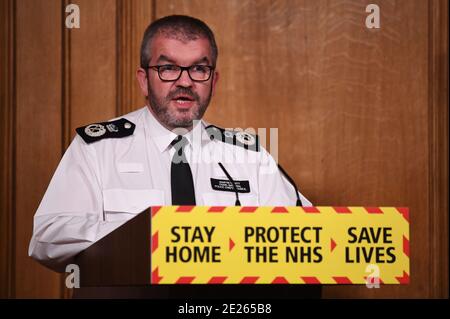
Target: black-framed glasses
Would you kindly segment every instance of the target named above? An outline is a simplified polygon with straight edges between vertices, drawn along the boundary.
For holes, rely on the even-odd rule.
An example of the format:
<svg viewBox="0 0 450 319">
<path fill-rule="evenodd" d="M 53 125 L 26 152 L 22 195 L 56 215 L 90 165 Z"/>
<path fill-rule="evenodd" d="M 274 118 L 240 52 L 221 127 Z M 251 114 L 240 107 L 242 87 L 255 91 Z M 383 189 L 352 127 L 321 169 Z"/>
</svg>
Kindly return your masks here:
<svg viewBox="0 0 450 319">
<path fill-rule="evenodd" d="M 160 65 L 149 66 L 147 67 L 157 71 L 160 79 L 165 82 L 170 82 L 177 81 L 181 76 L 182 72 L 186 70 L 191 80 L 197 82 L 204 82 L 209 80 L 214 69 L 214 67 L 206 65 L 192 65 L 188 67 L 184 67 L 170 64 Z"/>
</svg>

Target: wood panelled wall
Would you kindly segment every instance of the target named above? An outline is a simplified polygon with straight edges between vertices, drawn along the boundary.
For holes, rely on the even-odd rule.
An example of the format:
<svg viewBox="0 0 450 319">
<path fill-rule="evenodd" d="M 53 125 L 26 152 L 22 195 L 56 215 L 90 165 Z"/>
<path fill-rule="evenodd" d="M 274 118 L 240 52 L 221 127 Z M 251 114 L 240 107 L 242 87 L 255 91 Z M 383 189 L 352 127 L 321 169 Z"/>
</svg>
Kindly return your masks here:
<svg viewBox="0 0 450 319">
<path fill-rule="evenodd" d="M 15 262 L 14 251 L 15 244 L 13 239 L 14 219 L 14 199 L 13 195 L 15 166 L 14 165 L 14 150 L 13 136 L 15 129 L 14 107 L 15 103 L 14 80 L 14 41 L 15 37 L 14 18 L 14 7 L 12 2 L 3 0 L 0 4 L 0 119 L 0 228 L 0 298 L 10 297 L 14 295 L 13 286 L 14 277 L 13 272 Z"/>
<path fill-rule="evenodd" d="M 141 107 L 145 103 L 133 75 L 139 62 L 139 48 L 144 29 L 153 19 L 170 14 L 188 14 L 204 19 L 215 32 L 219 48 L 218 68 L 221 75 L 217 91 L 206 117 L 209 121 L 225 127 L 279 128 L 279 159 L 313 203 L 321 205 L 409 206 L 411 216 L 411 284 L 407 286 L 382 286 L 381 290 L 362 287 L 325 287 L 325 297 L 397 298 L 448 297 L 448 32 L 448 2 L 444 0 L 338 0 L 334 1 L 282 0 L 95 0 L 2 0 L 0 4 L 1 107 L 0 112 L 1 147 L 0 238 L 0 297 L 55 298 L 69 296 L 63 285 L 63 277 L 42 267 L 26 256 L 32 229 L 32 219 L 52 175 L 77 126 L 96 121 L 102 121 Z M 381 29 L 370 30 L 365 27 L 366 7 L 370 3 L 379 4 L 381 11 Z M 80 6 L 81 24 L 79 29 L 65 29 L 65 5 L 75 3 Z"/>
</svg>

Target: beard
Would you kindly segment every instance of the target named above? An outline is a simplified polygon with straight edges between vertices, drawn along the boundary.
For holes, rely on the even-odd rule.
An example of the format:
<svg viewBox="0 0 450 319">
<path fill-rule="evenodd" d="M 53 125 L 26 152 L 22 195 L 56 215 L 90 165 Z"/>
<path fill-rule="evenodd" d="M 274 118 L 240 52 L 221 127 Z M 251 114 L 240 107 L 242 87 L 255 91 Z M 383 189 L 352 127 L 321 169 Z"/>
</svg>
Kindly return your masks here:
<svg viewBox="0 0 450 319">
<path fill-rule="evenodd" d="M 193 120 L 200 120 L 203 116 L 210 102 L 212 94 L 212 84 L 208 95 L 206 98 L 202 99 L 194 92 L 189 88 L 178 87 L 167 95 L 168 96 L 162 97 L 157 95 L 149 84 L 148 89 L 149 94 L 148 98 L 150 106 L 158 120 L 167 127 L 172 129 L 177 127 L 188 128 L 193 127 Z M 171 101 L 179 94 L 185 94 L 190 96 L 196 103 L 190 109 L 183 111 L 178 110 L 171 105 Z"/>
</svg>

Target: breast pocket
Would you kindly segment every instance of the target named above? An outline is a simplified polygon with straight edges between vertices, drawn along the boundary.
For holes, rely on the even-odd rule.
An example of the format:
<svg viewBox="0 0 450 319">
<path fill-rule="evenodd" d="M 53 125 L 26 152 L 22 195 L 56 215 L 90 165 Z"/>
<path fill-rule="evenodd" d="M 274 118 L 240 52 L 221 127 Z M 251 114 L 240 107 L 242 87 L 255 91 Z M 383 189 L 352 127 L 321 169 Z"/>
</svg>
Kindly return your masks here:
<svg viewBox="0 0 450 319">
<path fill-rule="evenodd" d="M 130 218 L 130 215 L 136 215 L 152 206 L 160 206 L 164 205 L 164 193 L 162 190 L 154 189 L 109 189 L 103 191 L 103 207 L 107 221 L 112 221 L 126 219 Z"/>
<path fill-rule="evenodd" d="M 216 192 L 206 193 L 202 194 L 203 204 L 205 206 L 235 206 L 236 198 L 236 194 L 229 192 L 222 192 L 218 191 Z M 239 193 L 239 199 L 242 206 L 257 206 L 259 205 L 257 196 L 253 194 L 249 194 Z"/>
</svg>

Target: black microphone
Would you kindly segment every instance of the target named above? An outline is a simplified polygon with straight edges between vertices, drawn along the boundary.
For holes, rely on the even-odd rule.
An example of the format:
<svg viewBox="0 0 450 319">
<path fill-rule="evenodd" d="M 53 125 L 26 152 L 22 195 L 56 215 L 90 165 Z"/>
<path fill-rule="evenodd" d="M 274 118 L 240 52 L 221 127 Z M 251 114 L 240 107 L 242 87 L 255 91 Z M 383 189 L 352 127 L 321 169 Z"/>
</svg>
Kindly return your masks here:
<svg viewBox="0 0 450 319">
<path fill-rule="evenodd" d="M 236 187 L 234 180 L 232 178 L 228 173 L 222 164 L 219 162 L 218 164 L 221 168 L 231 183 L 233 187 L 234 193 L 235 191 L 236 197 L 235 206 L 241 206 L 241 204 L 239 200 L 239 194 Z"/>
<path fill-rule="evenodd" d="M 296 206 L 300 206 L 299 207 L 303 206 L 298 192 L 297 189 L 296 183 L 294 181 L 287 173 L 282 167 L 279 163 L 278 166 L 280 170 L 286 178 L 294 188 L 297 199 L 296 204 Z"/>
</svg>

